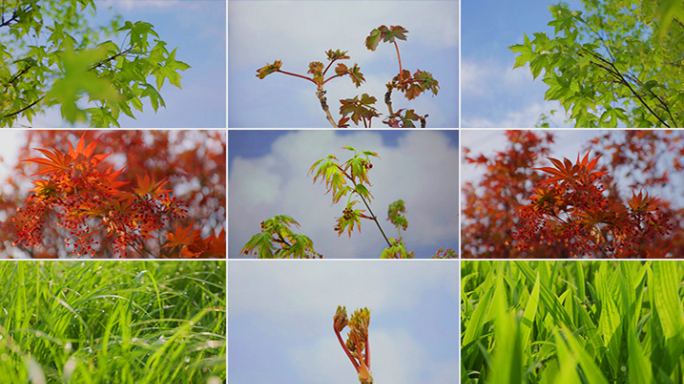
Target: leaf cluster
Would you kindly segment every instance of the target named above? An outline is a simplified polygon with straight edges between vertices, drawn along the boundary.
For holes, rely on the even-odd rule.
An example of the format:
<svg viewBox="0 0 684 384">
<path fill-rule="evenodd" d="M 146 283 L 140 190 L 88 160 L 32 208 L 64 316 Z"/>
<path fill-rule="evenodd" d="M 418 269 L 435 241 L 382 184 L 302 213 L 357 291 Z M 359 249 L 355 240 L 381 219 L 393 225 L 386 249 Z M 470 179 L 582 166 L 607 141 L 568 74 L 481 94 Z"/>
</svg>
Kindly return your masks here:
<svg viewBox="0 0 684 384">
<path fill-rule="evenodd" d="M 323 256 L 314 251 L 312 239 L 304 235 L 297 234 L 292 231 L 291 226 L 299 227 L 299 223 L 288 215 L 278 215 L 261 223 L 261 233 L 253 236 L 245 245 L 240 253 L 246 255 L 253 253 L 259 258 L 318 258 Z"/>
<path fill-rule="evenodd" d="M 155 111 L 165 104 L 160 92 L 165 80 L 180 89 L 180 72 L 190 68 L 187 64 L 176 59 L 176 48 L 169 52 L 151 24 L 141 21 L 120 23 L 118 17 L 100 30 L 91 26 L 92 21 L 85 13 L 86 8 L 94 15 L 97 8 L 93 0 L 49 0 L 38 2 L 31 0 L 19 0 L 12 3 L 3 3 L 2 16 L 13 7 L 12 15 L 0 25 L 0 31 L 5 37 L 0 44 L 0 87 L 5 96 L 0 104 L 0 126 L 14 126 L 20 117 L 32 122 L 34 116 L 53 106 L 59 106 L 62 117 L 70 123 L 82 122 L 94 127 L 119 126 L 118 119 L 122 113 L 134 119 L 136 110 L 142 112 L 144 99 L 148 100 Z M 119 44 L 113 40 L 99 41 L 102 33 L 108 36 L 121 34 L 125 35 Z M 3 27 L 8 28 L 8 33 L 2 33 Z M 83 102 L 88 106 L 82 109 Z"/>
<path fill-rule="evenodd" d="M 127 163 L 129 167 L 116 170 L 105 161 L 113 152 L 102 154 L 101 148 L 122 148 L 121 134 L 104 134 L 86 146 L 85 132 L 74 148 L 57 131 L 36 131 L 32 136 L 56 146 L 50 149 L 37 149 L 45 156 L 25 159 L 19 169 L 31 168 L 38 169 L 32 176 L 42 176 L 32 182 L 35 186 L 20 207 L 8 200 L 3 200 L 0 209 L 9 215 L 12 228 L 6 228 L 14 237 L 14 244 L 33 257 L 56 257 L 63 249 L 64 255 L 83 254 L 98 257 L 127 256 L 132 249 L 141 257 L 225 257 L 225 233 L 222 222 L 217 224 L 221 231 L 217 233 L 198 210 L 195 204 L 202 201 L 209 207 L 220 210 L 215 204 L 222 204 L 220 194 L 215 196 L 205 181 L 205 196 L 198 200 L 201 195 L 185 193 L 192 201 L 183 201 L 173 195 L 171 189 L 164 188 L 172 182 L 168 175 L 158 182 L 155 175 L 166 174 L 167 170 L 152 167 L 153 177 L 147 173 L 148 167 L 166 163 L 171 169 L 187 167 L 191 158 L 172 160 L 173 156 L 165 155 L 161 163 L 157 156 L 146 156 L 143 150 L 129 157 Z M 207 152 L 204 161 L 206 169 L 197 168 L 198 177 L 226 160 Z M 124 134 L 129 146 L 140 148 L 137 142 L 146 134 Z M 146 157 L 145 176 L 140 176 L 136 155 Z M 167 132 L 146 137 L 155 141 L 168 138 Z M 13 188 L 22 181 L 18 179 L 9 179 L 8 187 Z M 7 237 L 3 235 L 0 239 L 0 245 L 6 246 Z M 202 229 L 192 229 L 198 223 Z M 207 145 L 212 138 L 206 135 Z M 185 221 L 188 216 L 197 219 Z M 66 146 L 68 151 L 60 150 Z"/>
<path fill-rule="evenodd" d="M 369 333 L 370 311 L 366 308 L 358 309 L 352 314 L 351 319 L 347 319 L 346 307 L 338 306 L 334 319 L 334 330 L 339 342 L 345 353 L 352 363 L 358 374 L 360 384 L 373 384 L 373 379 L 370 372 L 371 366 L 369 339 Z M 346 342 L 343 342 L 340 334 L 347 325 L 350 329 Z"/>
<path fill-rule="evenodd" d="M 557 100 L 563 106 L 571 121 L 577 127 L 680 127 L 684 120 L 684 100 L 680 91 L 684 72 L 680 53 L 684 47 L 681 35 L 684 30 L 684 12 L 681 2 L 674 0 L 655 2 L 628 1 L 622 2 L 583 0 L 584 12 L 571 10 L 564 4 L 549 6 L 553 19 L 548 25 L 555 29 L 552 36 L 539 32 L 530 37 L 524 35 L 524 42 L 510 47 L 513 52 L 518 53 L 513 68 L 518 68 L 528 64 L 534 79 L 540 76 L 547 87 L 545 100 Z"/>
<path fill-rule="evenodd" d="M 598 257 L 663 257 L 668 250 L 648 247 L 646 240 L 665 235 L 669 232 L 670 228 L 667 218 L 658 212 L 660 204 L 659 200 L 641 192 L 633 193 L 626 205 L 618 201 L 608 199 L 603 192 L 605 188 L 598 184 L 600 178 L 609 173 L 605 171 L 593 171 L 600 156 L 589 162 L 587 153 L 581 161 L 579 155 L 574 165 L 569 159 L 560 160 L 549 158 L 555 167 L 534 168 L 551 175 L 540 182 L 531 203 L 520 207 L 517 211 L 521 219 L 514 234 L 515 245 L 521 249 L 532 249 L 539 239 L 555 238 L 562 240 L 571 255 L 580 256 L 592 255 Z"/>
</svg>

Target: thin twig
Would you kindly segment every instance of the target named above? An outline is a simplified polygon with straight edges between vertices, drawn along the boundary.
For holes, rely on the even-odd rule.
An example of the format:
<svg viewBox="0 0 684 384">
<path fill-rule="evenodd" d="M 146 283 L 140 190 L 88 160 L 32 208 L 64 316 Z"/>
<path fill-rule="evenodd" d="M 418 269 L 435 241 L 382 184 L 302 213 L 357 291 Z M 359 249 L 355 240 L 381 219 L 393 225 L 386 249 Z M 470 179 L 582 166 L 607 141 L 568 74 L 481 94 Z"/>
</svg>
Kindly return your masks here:
<svg viewBox="0 0 684 384">
<path fill-rule="evenodd" d="M 363 196 L 359 194 L 359 195 L 369 211 L 373 220 L 374 220 L 377 226 L 378 227 L 387 243 L 388 247 L 391 247 L 391 244 L 386 235 L 384 231 L 380 225 L 375 215 L 372 211 L 369 205 Z"/>
</svg>

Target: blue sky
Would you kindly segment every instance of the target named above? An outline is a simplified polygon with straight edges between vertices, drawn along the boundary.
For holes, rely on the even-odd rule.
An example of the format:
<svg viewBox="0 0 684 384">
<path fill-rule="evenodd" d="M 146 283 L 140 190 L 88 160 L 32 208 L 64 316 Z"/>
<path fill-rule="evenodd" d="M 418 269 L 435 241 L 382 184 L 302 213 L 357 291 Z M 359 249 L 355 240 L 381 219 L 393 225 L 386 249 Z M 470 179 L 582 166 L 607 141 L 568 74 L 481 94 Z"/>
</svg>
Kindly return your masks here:
<svg viewBox="0 0 684 384">
<path fill-rule="evenodd" d="M 310 61 L 327 62 L 325 52 L 330 49 L 346 50 L 351 59 L 342 61 L 351 66 L 358 62 L 367 81 L 358 90 L 347 77 L 333 80 L 326 84 L 328 104 L 335 120 L 339 119 L 339 99 L 350 98 L 365 93 L 375 96 L 380 102 L 375 105 L 379 112 L 387 114 L 382 100 L 386 91 L 385 84 L 399 72 L 393 45 L 382 43 L 375 52 L 368 51 L 363 43 L 371 30 L 382 25 L 400 25 L 408 29 L 407 40 L 398 42 L 404 68 L 413 72 L 418 69 L 430 72 L 439 81 L 440 89 L 438 96 L 423 95 L 409 103 L 400 94 L 393 93 L 393 106 L 395 111 L 401 108 L 415 108 L 419 114 L 428 114 L 427 127 L 442 128 L 453 128 L 457 126 L 458 114 L 458 1 L 229 1 L 229 126 L 257 128 L 325 128 L 330 126 L 315 94 L 316 88 L 312 82 L 277 73 L 260 80 L 256 76 L 256 70 L 276 60 L 283 60 L 282 70 L 305 75 Z M 376 121 L 373 126 L 381 126 L 380 121 Z"/>
<path fill-rule="evenodd" d="M 558 111 L 551 120 L 555 127 L 564 127 L 564 111 L 559 103 L 543 100 L 547 87 L 538 77 L 534 82 L 528 66 L 512 70 L 517 54 L 508 49 L 509 46 L 523 43 L 525 32 L 532 40 L 534 32 L 545 32 L 553 37 L 553 29 L 546 25 L 552 18 L 547 6 L 559 3 L 558 1 L 538 0 L 528 0 L 523 3 L 510 1 L 497 0 L 482 2 L 477 1 L 463 2 L 462 7 L 462 56 L 461 67 L 462 127 L 477 128 L 533 128 L 542 113 L 547 113 L 554 109 Z M 571 9 L 580 10 L 580 0 L 566 1 Z"/>
<path fill-rule="evenodd" d="M 142 113 L 135 111 L 136 120 L 122 114 L 119 121 L 122 128 L 218 128 L 226 126 L 226 0 L 195 0 L 191 1 L 173 0 L 107 0 L 97 2 L 97 23 L 104 25 L 117 13 L 121 15 L 123 20 L 135 22 L 141 20 L 151 23 L 161 39 L 166 42 L 169 52 L 177 46 L 176 59 L 188 64 L 192 67 L 181 73 L 181 90 L 166 82 L 160 92 L 166 104 L 166 108 L 160 107 L 156 114 L 150 104 L 145 101 Z M 69 127 L 68 123 L 62 121 L 58 108 L 49 109 L 44 115 L 34 117 L 33 126 L 50 128 Z"/>
<path fill-rule="evenodd" d="M 249 239 L 260 231 L 259 223 L 280 214 L 290 215 L 302 225 L 295 232 L 305 234 L 311 238 L 317 251 L 327 258 L 336 257 L 353 258 L 357 257 L 378 258 L 387 245 L 372 220 L 363 220 L 361 226 L 362 232 L 354 231 L 350 240 L 346 233 L 339 237 L 333 229 L 337 217 L 341 216 L 346 201 L 331 205 L 332 197 L 327 195 L 324 183 L 313 184 L 313 178 L 306 174 L 315 161 L 333 153 L 341 162 L 347 161 L 351 152 L 340 148 L 349 145 L 360 151 L 369 150 L 377 152 L 381 158 L 372 160 L 374 166 L 368 175 L 373 186 L 369 189 L 374 197 L 370 205 L 389 237 L 397 237 L 397 231 L 387 220 L 387 207 L 392 202 L 402 198 L 405 202 L 409 226 L 402 236 L 408 249 L 416 251 L 416 257 L 432 256 L 439 247 L 457 249 L 458 239 L 457 219 L 458 209 L 458 131 L 398 130 L 370 131 L 365 130 L 281 131 L 229 130 L 229 256 L 236 257 Z"/>
<path fill-rule="evenodd" d="M 344 261 L 318 260 L 230 260 L 228 270 L 229 332 L 228 382 L 235 384 L 345 384 L 357 382 L 356 372 L 340 346 L 332 328 L 334 314 L 338 305 L 345 306 L 349 315 L 357 308 L 367 307 L 372 311 L 369 329 L 372 374 L 376 383 L 409 384 L 452 384 L 458 382 L 459 326 L 459 263 L 452 260 L 441 261 L 371 260 Z M 341 334 L 345 339 L 348 328 Z"/>
</svg>

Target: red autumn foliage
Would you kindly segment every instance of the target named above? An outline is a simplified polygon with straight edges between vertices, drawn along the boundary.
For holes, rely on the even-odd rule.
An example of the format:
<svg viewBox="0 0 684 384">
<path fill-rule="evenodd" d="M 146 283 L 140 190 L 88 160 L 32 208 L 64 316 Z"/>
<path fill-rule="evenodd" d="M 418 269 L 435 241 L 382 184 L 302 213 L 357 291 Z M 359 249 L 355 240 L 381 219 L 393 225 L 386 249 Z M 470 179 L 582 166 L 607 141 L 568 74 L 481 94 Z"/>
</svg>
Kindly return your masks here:
<svg viewBox="0 0 684 384">
<path fill-rule="evenodd" d="M 505 133 L 510 143 L 507 149 L 492 156 L 470 157 L 466 148 L 465 162 L 487 166 L 487 171 L 477 186 L 468 183 L 463 189 L 465 203 L 462 227 L 463 257 L 514 258 L 534 257 L 540 258 L 579 257 L 615 258 L 640 257 L 684 257 L 684 210 L 672 202 L 663 198 L 671 188 L 666 169 L 681 173 L 682 168 L 677 166 L 684 152 L 682 132 L 648 131 L 611 131 L 590 141 L 586 146 L 587 154 L 575 160 L 547 158 L 554 135 L 527 131 L 510 131 Z M 598 159 L 607 154 L 608 162 Z M 596 154 L 592 159 L 588 152 Z"/>
<path fill-rule="evenodd" d="M 225 161 L 226 147 L 225 133 L 220 131 L 106 131 L 102 132 L 26 131 L 26 144 L 20 150 L 20 162 L 12 169 L 0 196 L 0 256 L 46 258 L 86 256 L 97 257 L 148 257 L 191 258 L 225 257 L 226 167 Z M 34 186 L 31 190 L 26 183 L 30 181 Z"/>
</svg>

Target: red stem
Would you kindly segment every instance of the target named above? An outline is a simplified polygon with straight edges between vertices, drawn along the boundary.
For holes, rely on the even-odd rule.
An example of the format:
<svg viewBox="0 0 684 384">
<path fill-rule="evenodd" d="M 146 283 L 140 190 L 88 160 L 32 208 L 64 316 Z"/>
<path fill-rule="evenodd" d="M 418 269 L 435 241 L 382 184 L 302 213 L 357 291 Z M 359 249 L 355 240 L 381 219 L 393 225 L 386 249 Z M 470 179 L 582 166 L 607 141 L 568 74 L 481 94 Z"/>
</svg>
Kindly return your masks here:
<svg viewBox="0 0 684 384">
<path fill-rule="evenodd" d="M 402 75 L 403 71 L 402 68 L 402 64 L 399 49 L 397 43 L 395 39 L 394 43 L 396 50 L 398 58 L 399 68 L 399 82 L 403 81 L 402 80 Z"/>
<path fill-rule="evenodd" d="M 329 69 L 332 65 L 337 59 L 335 59 L 331 61 L 325 69 L 322 74 L 324 76 Z"/>
<path fill-rule="evenodd" d="M 293 76 L 308 80 L 316 84 L 316 82 L 311 78 L 297 74 L 285 71 L 279 69 L 276 71 L 284 74 Z"/>
<path fill-rule="evenodd" d="M 343 76 L 347 73 L 342 73 L 344 74 L 337 74 L 329 78 L 323 82 L 323 84 L 327 83 L 329 81 L 334 78 L 342 76 Z"/>
<path fill-rule="evenodd" d="M 367 336 L 366 341 L 365 362 L 368 369 L 370 372 L 371 367 L 370 350 L 369 342 L 369 338 Z"/>
<path fill-rule="evenodd" d="M 345 352 L 352 363 L 357 372 L 359 371 L 359 365 L 351 354 L 351 353 L 344 342 L 343 341 L 341 335 L 335 330 L 336 335 L 340 344 Z"/>
</svg>

